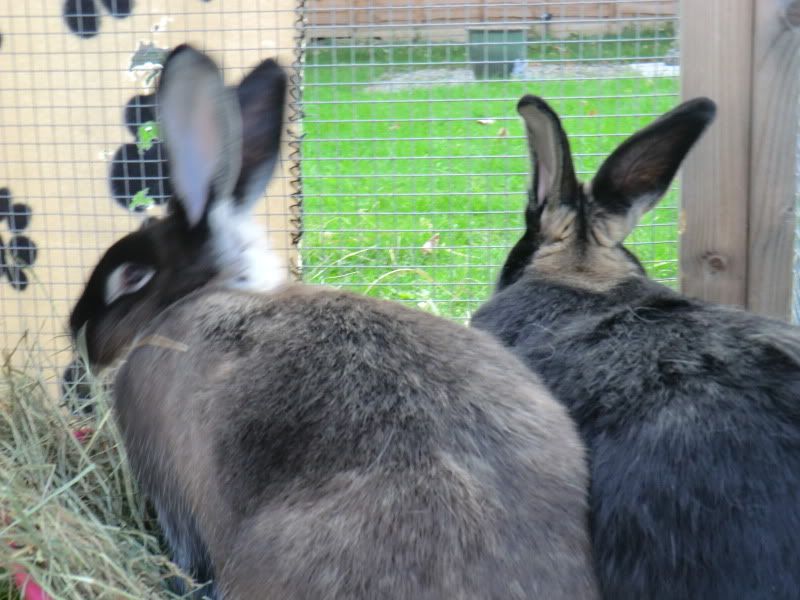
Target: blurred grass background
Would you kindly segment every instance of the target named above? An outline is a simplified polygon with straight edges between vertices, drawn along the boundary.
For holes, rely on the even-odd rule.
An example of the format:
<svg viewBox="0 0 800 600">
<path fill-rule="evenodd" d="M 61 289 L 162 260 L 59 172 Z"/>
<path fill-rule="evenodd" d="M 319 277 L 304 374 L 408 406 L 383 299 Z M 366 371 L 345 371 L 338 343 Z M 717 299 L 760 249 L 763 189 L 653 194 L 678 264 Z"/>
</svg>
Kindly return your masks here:
<svg viewBox="0 0 800 600">
<path fill-rule="evenodd" d="M 678 103 L 679 77 L 646 77 L 630 68 L 629 64 L 662 60 L 674 45 L 673 30 L 631 31 L 610 37 L 583 37 L 539 42 L 528 46 L 529 69 L 548 68 L 548 79 L 472 81 L 465 44 L 412 44 L 395 47 L 379 40 L 367 45 L 337 41 L 330 47 L 319 46 L 308 49 L 305 69 L 303 169 L 304 195 L 304 234 L 301 246 L 305 279 L 405 302 L 463 321 L 489 296 L 501 262 L 521 232 L 528 168 L 527 149 L 514 104 L 523 94 L 532 93 L 546 98 L 561 116 L 570 138 L 578 172 L 585 180 L 623 139 Z M 674 286 L 677 280 L 678 197 L 675 189 L 629 238 L 629 246 L 641 259 L 652 276 Z"/>
</svg>

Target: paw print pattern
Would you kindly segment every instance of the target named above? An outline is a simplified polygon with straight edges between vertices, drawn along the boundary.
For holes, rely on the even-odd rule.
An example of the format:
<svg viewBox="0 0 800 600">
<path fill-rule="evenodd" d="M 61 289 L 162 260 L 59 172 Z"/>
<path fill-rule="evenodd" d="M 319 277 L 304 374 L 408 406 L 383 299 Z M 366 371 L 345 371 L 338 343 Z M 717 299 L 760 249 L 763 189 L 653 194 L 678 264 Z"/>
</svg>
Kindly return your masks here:
<svg viewBox="0 0 800 600">
<path fill-rule="evenodd" d="M 10 238 L 7 244 L 0 234 L 0 279 L 7 279 L 14 290 L 23 291 L 28 287 L 29 279 L 27 272 L 34 265 L 37 255 L 37 247 L 29 237 L 23 234 L 30 223 L 32 214 L 31 208 L 25 203 L 13 203 L 11 193 L 8 188 L 0 188 L 0 225 L 10 233 Z"/>
<path fill-rule="evenodd" d="M 76 358 L 66 367 L 61 379 L 61 395 L 63 404 L 67 407 L 70 412 L 77 415 L 84 414 L 91 414 L 94 410 L 94 395 L 87 371 L 84 363 L 80 358 Z"/>
<path fill-rule="evenodd" d="M 63 15 L 66 23 L 71 32 L 82 38 L 90 38 L 99 33 L 101 13 L 96 0 L 65 0 L 63 7 Z M 113 18 L 126 18 L 131 14 L 134 0 L 99 0 Z"/>
<path fill-rule="evenodd" d="M 120 146 L 113 157 L 109 178 L 110 189 L 114 200 L 126 210 L 141 212 L 153 204 L 158 205 L 166 203 L 173 192 L 169 180 L 169 168 L 164 147 L 157 137 L 157 130 L 154 94 L 134 96 L 127 104 L 124 113 L 125 124 L 136 139 L 136 143 L 130 143 Z"/>
<path fill-rule="evenodd" d="M 81 38 L 91 38 L 99 33 L 102 13 L 97 0 L 65 0 L 63 6 L 63 17 L 70 31 Z M 99 2 L 113 18 L 122 19 L 130 16 L 133 10 L 134 0 L 99 0 Z M 201 0 L 206 3 L 211 0 Z"/>
</svg>

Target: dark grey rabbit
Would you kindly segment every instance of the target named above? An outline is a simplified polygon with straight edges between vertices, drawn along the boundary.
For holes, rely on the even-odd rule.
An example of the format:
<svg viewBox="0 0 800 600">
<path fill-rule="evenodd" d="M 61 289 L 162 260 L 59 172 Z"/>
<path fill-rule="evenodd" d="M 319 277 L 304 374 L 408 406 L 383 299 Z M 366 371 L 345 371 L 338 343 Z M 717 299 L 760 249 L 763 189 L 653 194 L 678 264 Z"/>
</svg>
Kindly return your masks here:
<svg viewBox="0 0 800 600">
<path fill-rule="evenodd" d="M 591 531 L 601 593 L 607 599 L 784 599 L 800 597 L 800 335 L 794 327 L 737 310 L 694 301 L 648 279 L 638 260 L 621 245 L 641 216 L 661 199 L 687 153 L 716 115 L 714 103 L 703 98 L 685 102 L 624 142 L 609 156 L 590 183 L 582 186 L 576 178 L 567 137 L 555 112 L 540 98 L 525 96 L 517 107 L 525 122 L 533 165 L 533 182 L 525 215 L 526 231 L 505 262 L 494 297 L 473 315 L 472 326 L 493 333 L 539 373 L 576 420 L 589 450 L 591 469 Z"/>
<path fill-rule="evenodd" d="M 152 500 L 176 562 L 201 581 L 214 581 L 205 591 L 216 598 L 277 599 L 589 599 L 597 597 L 588 532 L 588 476 L 583 446 L 572 420 L 533 374 L 489 335 L 399 305 L 333 290 L 289 283 L 248 211 L 263 191 L 278 155 L 286 79 L 273 61 L 262 62 L 235 90 L 226 89 L 212 60 L 185 45 L 172 52 L 164 67 L 158 97 L 176 198 L 166 219 L 151 220 L 113 245 L 100 260 L 72 314 L 70 326 L 96 370 L 126 355 L 114 383 L 115 407 L 129 456 L 144 491 Z"/>
</svg>

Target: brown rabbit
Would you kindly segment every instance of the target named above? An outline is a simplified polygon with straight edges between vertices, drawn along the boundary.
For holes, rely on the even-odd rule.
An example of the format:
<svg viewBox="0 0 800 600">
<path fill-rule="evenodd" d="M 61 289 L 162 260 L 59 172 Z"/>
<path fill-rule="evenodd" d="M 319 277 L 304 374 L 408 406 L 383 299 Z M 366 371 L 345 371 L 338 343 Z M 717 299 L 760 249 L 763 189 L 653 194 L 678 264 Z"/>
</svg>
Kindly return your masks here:
<svg viewBox="0 0 800 600">
<path fill-rule="evenodd" d="M 199 580 L 210 582 L 203 592 L 217 598 L 465 599 L 576 599 L 597 597 L 587 530 L 587 472 L 583 447 L 569 417 L 534 375 L 489 335 L 392 303 L 333 290 L 289 283 L 248 210 L 263 191 L 278 155 L 286 77 L 274 61 L 262 62 L 234 91 L 226 88 L 213 61 L 186 45 L 173 51 L 165 64 L 158 95 L 176 199 L 167 218 L 150 221 L 112 246 L 100 260 L 70 318 L 74 337 L 84 337 L 89 360 L 96 369 L 127 355 L 115 381 L 115 407 L 130 459 L 144 492 L 153 502 L 175 560 Z"/>
</svg>

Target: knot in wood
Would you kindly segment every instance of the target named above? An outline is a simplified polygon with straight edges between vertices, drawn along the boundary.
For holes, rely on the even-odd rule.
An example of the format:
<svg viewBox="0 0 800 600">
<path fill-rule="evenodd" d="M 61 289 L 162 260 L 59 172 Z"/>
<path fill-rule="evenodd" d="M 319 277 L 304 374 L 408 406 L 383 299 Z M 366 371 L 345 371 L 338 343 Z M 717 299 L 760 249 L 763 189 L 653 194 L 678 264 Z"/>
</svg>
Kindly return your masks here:
<svg viewBox="0 0 800 600">
<path fill-rule="evenodd" d="M 726 257 L 718 253 L 711 252 L 704 255 L 703 259 L 710 270 L 715 273 L 725 271 L 728 265 L 728 261 Z"/>
</svg>

